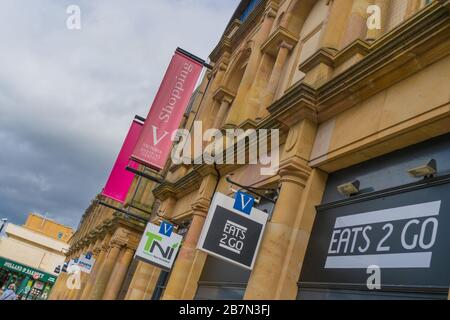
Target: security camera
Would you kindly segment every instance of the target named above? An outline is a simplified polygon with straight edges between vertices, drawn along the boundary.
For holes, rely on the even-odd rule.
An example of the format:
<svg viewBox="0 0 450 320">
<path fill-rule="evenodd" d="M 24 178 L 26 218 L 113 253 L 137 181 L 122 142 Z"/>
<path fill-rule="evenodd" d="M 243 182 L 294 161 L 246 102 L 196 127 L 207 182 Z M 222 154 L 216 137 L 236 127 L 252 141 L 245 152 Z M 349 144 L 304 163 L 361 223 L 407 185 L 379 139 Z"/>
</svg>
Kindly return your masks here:
<svg viewBox="0 0 450 320">
<path fill-rule="evenodd" d="M 345 196 L 350 196 L 355 194 L 359 192 L 360 182 L 359 180 L 354 180 L 353 182 L 349 182 L 338 186 L 337 189 L 339 193 Z"/>
<path fill-rule="evenodd" d="M 431 159 L 429 162 L 423 165 L 410 169 L 407 171 L 409 175 L 415 178 L 422 178 L 422 177 L 426 178 L 433 177 L 437 172 L 437 164 L 435 159 Z"/>
</svg>

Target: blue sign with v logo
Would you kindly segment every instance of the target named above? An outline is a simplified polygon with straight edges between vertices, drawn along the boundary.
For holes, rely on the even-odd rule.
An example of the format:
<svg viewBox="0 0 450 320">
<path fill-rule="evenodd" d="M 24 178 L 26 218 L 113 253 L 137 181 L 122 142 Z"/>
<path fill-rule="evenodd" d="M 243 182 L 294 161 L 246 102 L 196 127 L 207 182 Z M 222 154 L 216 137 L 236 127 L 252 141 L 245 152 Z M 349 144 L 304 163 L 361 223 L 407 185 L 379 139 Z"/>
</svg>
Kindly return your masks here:
<svg viewBox="0 0 450 320">
<path fill-rule="evenodd" d="M 255 200 L 254 197 L 248 194 L 238 191 L 235 195 L 235 200 L 233 208 L 242 212 L 246 214 L 250 215 L 252 209 L 254 205 Z"/>
<path fill-rule="evenodd" d="M 174 227 L 173 225 L 167 222 L 163 221 L 160 226 L 159 233 L 164 235 L 168 237 L 170 237 L 173 231 Z"/>
</svg>

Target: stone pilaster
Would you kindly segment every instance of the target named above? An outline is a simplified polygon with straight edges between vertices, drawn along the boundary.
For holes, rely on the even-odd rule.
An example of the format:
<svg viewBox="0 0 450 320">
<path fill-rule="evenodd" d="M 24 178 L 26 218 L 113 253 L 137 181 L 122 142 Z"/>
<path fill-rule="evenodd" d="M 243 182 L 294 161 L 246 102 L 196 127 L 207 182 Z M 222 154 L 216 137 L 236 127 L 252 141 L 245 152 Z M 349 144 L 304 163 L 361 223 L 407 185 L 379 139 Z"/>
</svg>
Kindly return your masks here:
<svg viewBox="0 0 450 320">
<path fill-rule="evenodd" d="M 96 278 L 96 280 L 89 298 L 91 300 L 100 300 L 103 296 L 116 261 L 119 255 L 120 251 L 124 244 L 120 242 L 112 240 L 108 251 L 107 255 L 104 260 Z"/>
<path fill-rule="evenodd" d="M 287 59 L 290 52 L 293 48 L 293 46 L 283 41 L 279 46 L 277 56 L 269 80 L 268 84 L 265 91 L 262 102 L 261 107 L 258 114 L 258 118 L 264 118 L 267 114 L 267 107 L 272 103 L 279 85 L 281 76 Z"/>
<path fill-rule="evenodd" d="M 374 0 L 373 4 L 379 7 L 380 8 L 381 22 L 381 28 L 379 29 L 368 29 L 367 31 L 366 40 L 368 41 L 372 41 L 376 40 L 382 36 L 386 31 L 386 28 L 388 20 L 389 9 L 391 0 Z"/>
<path fill-rule="evenodd" d="M 271 3 L 266 9 L 261 27 L 258 32 L 248 44 L 248 47 L 251 51 L 245 71 L 233 104 L 226 120 L 226 126 L 231 127 L 239 125 L 240 123 L 248 118 L 247 108 L 247 104 L 251 99 L 252 95 L 256 93 L 253 89 L 253 85 L 257 76 L 262 56 L 261 49 L 262 44 L 267 40 L 274 22 L 274 18 L 276 17 L 276 7 L 274 3 Z"/>
<path fill-rule="evenodd" d="M 136 249 L 126 246 L 121 249 L 120 257 L 115 264 L 112 274 L 110 278 L 104 294 L 102 300 L 115 300 L 117 297 L 121 288 L 121 287 L 133 258 Z"/>
<path fill-rule="evenodd" d="M 338 0 L 330 0 L 329 2 L 331 6 L 328 17 L 325 24 L 325 29 L 322 35 L 321 42 L 321 47 L 329 48 L 335 50 L 339 50 L 341 47 L 341 41 L 344 33 L 346 29 L 347 21 L 353 3 L 349 0 L 344 1 Z"/>
<path fill-rule="evenodd" d="M 196 249 L 197 244 L 205 219 L 208 209 L 217 181 L 217 177 L 211 174 L 204 177 L 204 178 L 197 197 L 192 206 L 193 214 L 192 221 L 170 276 L 163 298 L 164 300 L 183 299 L 193 299 L 197 288 L 197 284 L 201 274 L 206 257 L 206 254 Z"/>
<path fill-rule="evenodd" d="M 90 276 L 91 275 L 83 272 L 81 272 L 80 277 L 81 284 L 80 285 L 80 289 L 78 290 L 76 290 L 76 294 L 73 297 L 74 300 L 80 300 L 82 294 L 85 288 L 87 283 Z M 84 253 L 91 252 L 92 252 L 96 244 L 95 242 L 92 242 L 89 246 Z"/>
<path fill-rule="evenodd" d="M 221 87 L 215 92 L 214 96 L 214 100 L 218 101 L 219 107 L 218 112 L 216 112 L 215 117 L 215 119 L 213 127 L 215 129 L 221 129 L 223 125 L 227 115 L 230 109 L 230 107 L 235 97 L 235 95 L 223 87 Z"/>
<path fill-rule="evenodd" d="M 243 111 L 243 119 L 251 119 L 256 120 L 258 117 L 258 113 L 261 102 L 261 97 L 263 97 L 270 74 L 273 58 L 267 52 L 263 52 L 256 74 L 251 87 L 247 95 L 245 104 L 246 106 Z M 261 41 L 266 41 L 269 36 L 277 13 L 274 7 L 269 6 L 266 10 L 260 33 Z"/>
<path fill-rule="evenodd" d="M 358 39 L 365 39 L 367 32 L 367 17 L 368 19 L 367 8 L 371 5 L 372 0 L 353 0 L 353 3 L 347 25 L 346 31 L 343 37 L 343 47 Z"/>
<path fill-rule="evenodd" d="M 248 283 L 244 299 L 276 299 L 282 296 L 292 298 L 296 292 L 296 288 L 298 268 L 295 268 L 295 264 L 301 261 L 286 261 L 287 257 L 293 255 L 293 248 L 297 248 L 299 236 L 302 230 L 302 217 L 311 215 L 311 208 L 305 214 L 305 207 L 308 202 L 308 197 L 315 199 L 322 194 L 323 190 L 315 185 L 325 185 L 321 179 L 311 181 L 312 169 L 307 165 L 316 132 L 316 124 L 309 120 L 305 119 L 290 125 L 290 130 L 287 138 L 279 172 L 281 185 L 280 193 L 270 222 L 268 222 L 255 265 Z M 303 238 L 303 246 L 307 245 Z M 293 266 L 295 271 L 288 269 Z M 282 291 L 288 289 L 288 293 Z M 312 189 L 315 193 L 309 192 Z"/>
<path fill-rule="evenodd" d="M 98 274 L 102 266 L 108 250 L 110 238 L 111 237 L 108 233 L 107 235 L 97 241 L 96 245 L 93 249 L 93 254 L 96 261 L 93 268 L 80 297 L 80 300 L 85 300 L 89 299 L 91 293 L 96 280 Z"/>
<path fill-rule="evenodd" d="M 126 296 L 124 300 L 150 300 L 153 294 L 155 287 L 160 275 L 160 269 L 145 262 L 139 261 L 131 283 Z"/>
</svg>

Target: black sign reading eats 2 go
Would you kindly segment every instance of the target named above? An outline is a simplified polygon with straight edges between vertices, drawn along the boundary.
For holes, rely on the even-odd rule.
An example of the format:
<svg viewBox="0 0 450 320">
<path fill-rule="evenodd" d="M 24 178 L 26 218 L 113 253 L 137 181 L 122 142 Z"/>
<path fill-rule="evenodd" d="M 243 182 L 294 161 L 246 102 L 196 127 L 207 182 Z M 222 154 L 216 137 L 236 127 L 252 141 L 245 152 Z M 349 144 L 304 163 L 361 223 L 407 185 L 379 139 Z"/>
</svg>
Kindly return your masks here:
<svg viewBox="0 0 450 320">
<path fill-rule="evenodd" d="M 342 284 L 365 285 L 368 277 L 367 268 L 376 265 L 381 271 L 381 288 L 404 286 L 419 288 L 423 287 L 448 290 L 450 271 L 450 196 L 450 177 L 446 177 L 418 183 L 321 206 L 319 207 L 309 243 L 300 280 L 301 285 L 320 284 Z"/>
<path fill-rule="evenodd" d="M 267 219 L 267 214 L 253 207 L 249 215 L 234 208 L 235 200 L 220 193 L 216 193 L 211 203 L 210 207 L 198 244 L 198 248 L 203 251 L 218 258 L 251 270 L 253 267 Z"/>
</svg>

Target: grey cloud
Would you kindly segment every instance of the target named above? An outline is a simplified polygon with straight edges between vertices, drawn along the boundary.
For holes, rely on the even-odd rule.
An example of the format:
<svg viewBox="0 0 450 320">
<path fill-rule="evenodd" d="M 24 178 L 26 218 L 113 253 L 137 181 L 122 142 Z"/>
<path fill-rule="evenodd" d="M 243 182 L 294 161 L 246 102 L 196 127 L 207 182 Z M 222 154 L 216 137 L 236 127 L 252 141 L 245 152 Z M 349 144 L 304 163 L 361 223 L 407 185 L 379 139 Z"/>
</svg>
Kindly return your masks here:
<svg viewBox="0 0 450 320">
<path fill-rule="evenodd" d="M 75 227 L 80 217 L 92 198 L 103 186 L 134 114 L 145 116 L 175 48 L 179 46 L 205 58 L 215 45 L 239 0 L 137 0 L 133 1 L 117 0 L 105 1 L 3 0 L 0 4 L 0 100 L 0 216 L 7 217 L 14 223 L 23 223 L 27 212 L 36 211 Z M 82 31 L 71 31 L 66 28 L 66 7 L 71 4 L 80 5 L 82 12 Z"/>
</svg>

